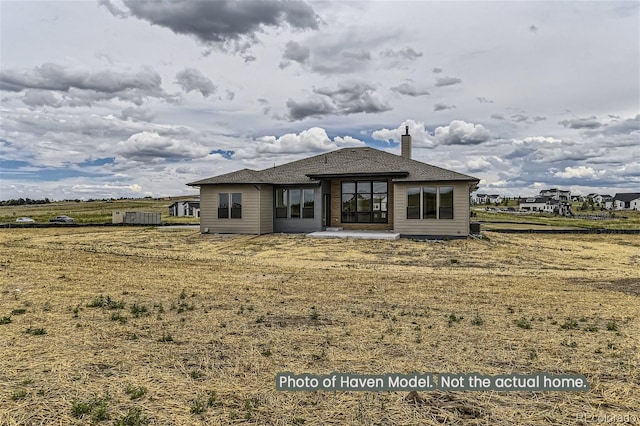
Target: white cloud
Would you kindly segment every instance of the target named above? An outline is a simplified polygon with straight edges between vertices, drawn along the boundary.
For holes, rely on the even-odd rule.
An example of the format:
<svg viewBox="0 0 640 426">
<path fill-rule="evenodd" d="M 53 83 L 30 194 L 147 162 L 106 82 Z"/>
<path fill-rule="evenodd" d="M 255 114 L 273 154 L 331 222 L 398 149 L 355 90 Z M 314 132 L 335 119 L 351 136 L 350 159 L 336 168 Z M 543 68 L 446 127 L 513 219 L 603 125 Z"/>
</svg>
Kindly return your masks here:
<svg viewBox="0 0 640 426">
<path fill-rule="evenodd" d="M 409 134 L 412 136 L 412 144 L 414 148 L 430 148 L 434 146 L 433 137 L 426 128 L 424 122 L 411 120 L 406 120 L 401 125 L 394 129 L 389 129 L 385 128 L 372 132 L 372 138 L 376 140 L 388 142 L 391 141 L 398 143 L 401 141 L 401 135 L 405 134 L 405 130 L 408 125 Z"/>
<path fill-rule="evenodd" d="M 155 132 L 144 131 L 131 136 L 125 141 L 121 141 L 116 148 L 116 152 L 123 157 L 130 160 L 149 162 L 168 159 L 187 159 L 203 157 L 209 153 L 209 149 L 197 143 L 190 140 L 172 136 L 162 135 Z"/>
<path fill-rule="evenodd" d="M 242 159 L 251 159 L 259 157 L 266 154 L 288 154 L 317 153 L 329 151 L 345 147 L 360 146 L 365 146 L 364 142 L 349 136 L 330 138 L 324 129 L 317 127 L 313 127 L 297 134 L 293 133 L 285 134 L 279 137 L 271 136 L 267 136 L 256 139 L 245 147 L 237 151 L 233 158 Z"/>
<path fill-rule="evenodd" d="M 490 133 L 485 127 L 480 124 L 467 123 L 461 120 L 454 120 L 447 126 L 437 128 L 434 133 L 436 141 L 445 145 L 473 145 L 482 143 L 487 141 L 491 138 Z"/>
<path fill-rule="evenodd" d="M 576 178 L 589 179 L 595 179 L 604 176 L 607 172 L 604 170 L 594 170 L 593 168 L 584 166 L 579 166 L 573 167 L 569 166 L 564 168 L 564 171 L 559 171 L 553 174 L 556 177 L 568 179 Z"/>
</svg>

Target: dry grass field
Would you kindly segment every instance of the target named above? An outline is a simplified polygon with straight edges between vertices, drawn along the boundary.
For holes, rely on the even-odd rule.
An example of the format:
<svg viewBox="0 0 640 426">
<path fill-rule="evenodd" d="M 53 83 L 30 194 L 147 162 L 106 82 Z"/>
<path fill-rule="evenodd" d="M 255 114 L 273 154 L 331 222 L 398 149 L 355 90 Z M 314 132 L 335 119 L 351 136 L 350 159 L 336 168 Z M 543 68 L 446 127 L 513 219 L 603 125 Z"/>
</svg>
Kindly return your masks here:
<svg viewBox="0 0 640 426">
<path fill-rule="evenodd" d="M 576 416 L 640 416 L 640 238 L 636 235 L 508 235 L 488 233 L 490 240 L 461 240 L 444 242 L 336 240 L 308 239 L 299 235 L 233 236 L 202 236 L 193 230 L 160 230 L 149 228 L 0 229 L 0 424 L 228 424 L 245 423 L 279 425 L 364 424 L 581 425 Z M 275 374 L 285 372 L 324 374 L 335 372 L 371 374 L 423 372 L 500 374 L 519 373 L 585 374 L 592 388 L 587 392 L 408 392 L 276 392 Z"/>
</svg>

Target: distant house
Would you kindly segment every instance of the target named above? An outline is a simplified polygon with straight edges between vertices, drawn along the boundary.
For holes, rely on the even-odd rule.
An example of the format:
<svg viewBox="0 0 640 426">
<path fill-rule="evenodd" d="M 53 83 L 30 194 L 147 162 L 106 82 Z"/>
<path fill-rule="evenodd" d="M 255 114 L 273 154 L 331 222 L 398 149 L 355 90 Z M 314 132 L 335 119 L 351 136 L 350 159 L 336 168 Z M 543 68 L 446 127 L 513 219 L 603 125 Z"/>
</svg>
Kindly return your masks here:
<svg viewBox="0 0 640 426">
<path fill-rule="evenodd" d="M 548 213 L 552 214 L 567 215 L 571 215 L 571 209 L 568 203 L 555 199 L 549 196 L 522 198 L 520 201 L 519 206 L 520 210 L 532 212 Z"/>
<path fill-rule="evenodd" d="M 551 198 L 547 196 L 537 197 L 521 198 L 519 205 L 520 210 L 528 211 L 533 212 L 544 212 L 547 208 L 548 202 Z"/>
<path fill-rule="evenodd" d="M 540 191 L 539 195 L 542 197 L 550 197 L 553 199 L 561 201 L 571 201 L 571 192 L 568 190 L 562 190 L 555 188 L 549 189 Z"/>
<path fill-rule="evenodd" d="M 259 171 L 245 169 L 196 181 L 187 185 L 200 187 L 201 212 L 201 233 L 229 233 L 262 234 L 276 232 L 311 232 L 334 228 L 349 230 L 389 230 L 404 236 L 437 236 L 464 237 L 470 235 L 470 193 L 476 189 L 480 179 L 411 159 L 411 137 L 407 129 L 401 140 L 401 156 L 367 147 L 346 148 L 306 158 Z"/>
<path fill-rule="evenodd" d="M 587 199 L 584 196 L 580 195 L 571 195 L 571 201 L 578 202 L 583 202 Z"/>
<path fill-rule="evenodd" d="M 596 194 L 591 197 L 594 203 L 600 204 L 606 202 L 608 198 L 609 199 L 612 199 L 612 196 L 608 194 Z"/>
<path fill-rule="evenodd" d="M 640 193 L 616 193 L 615 196 L 606 202 L 605 206 L 607 209 L 622 210 L 635 210 L 640 211 Z"/>
<path fill-rule="evenodd" d="M 480 194 L 472 194 L 471 199 L 472 204 L 489 204 L 502 203 L 503 197 L 499 195 L 491 195 L 482 193 Z"/>
<path fill-rule="evenodd" d="M 500 203 L 503 201 L 503 197 L 501 195 L 493 194 L 488 196 L 488 202 L 491 203 Z"/>
<path fill-rule="evenodd" d="M 190 200 L 183 200 L 175 202 L 169 206 L 169 212 L 170 216 L 181 217 L 187 216 L 196 217 L 196 218 L 200 217 L 200 200 L 196 199 Z"/>
<path fill-rule="evenodd" d="M 474 204 L 487 204 L 488 202 L 488 195 L 483 193 L 475 193 L 471 195 L 471 203 Z"/>
</svg>

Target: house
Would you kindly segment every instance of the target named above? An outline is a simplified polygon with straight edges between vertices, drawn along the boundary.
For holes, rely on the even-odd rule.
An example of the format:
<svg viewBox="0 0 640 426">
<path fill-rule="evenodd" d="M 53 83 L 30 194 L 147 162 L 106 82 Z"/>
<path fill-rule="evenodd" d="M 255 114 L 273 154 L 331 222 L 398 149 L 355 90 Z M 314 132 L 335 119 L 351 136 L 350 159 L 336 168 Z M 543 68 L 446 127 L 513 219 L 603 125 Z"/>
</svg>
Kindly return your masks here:
<svg viewBox="0 0 640 426">
<path fill-rule="evenodd" d="M 551 188 L 553 189 L 541 190 L 538 196 L 545 197 L 550 197 L 556 200 L 563 201 L 571 201 L 571 192 L 568 190 L 562 190 L 555 188 Z"/>
<path fill-rule="evenodd" d="M 553 198 L 550 196 L 543 196 L 541 197 L 532 197 L 520 200 L 519 206 L 520 210 L 532 212 L 551 213 L 549 214 L 572 215 L 570 204 Z"/>
<path fill-rule="evenodd" d="M 606 202 L 606 209 L 623 210 L 636 210 L 640 211 L 640 193 L 616 193 L 614 197 L 610 200 Z"/>
<path fill-rule="evenodd" d="M 482 194 L 478 193 L 471 196 L 471 200 L 472 204 L 491 204 L 502 203 L 503 197 L 499 195 L 495 194 L 491 195 L 487 194 Z"/>
<path fill-rule="evenodd" d="M 576 202 L 582 202 L 586 201 L 586 198 L 584 196 L 580 195 L 571 195 L 571 201 Z"/>
<path fill-rule="evenodd" d="M 200 217 L 200 200 L 196 199 L 190 200 L 183 200 L 175 202 L 169 206 L 169 212 L 170 216 L 182 217 L 185 216 Z"/>
<path fill-rule="evenodd" d="M 480 193 L 475 193 L 471 195 L 471 203 L 474 204 L 487 204 L 489 199 L 489 195 L 488 194 Z"/>
<path fill-rule="evenodd" d="M 545 211 L 547 204 L 551 197 L 544 196 L 542 197 L 534 197 L 524 198 L 520 200 L 519 207 L 520 210 L 528 211 L 533 212 L 541 212 Z"/>
<path fill-rule="evenodd" d="M 495 194 L 491 194 L 493 195 L 488 195 L 488 203 L 497 204 L 501 203 L 503 201 L 503 197 L 501 195 Z"/>
<path fill-rule="evenodd" d="M 596 194 L 590 197 L 594 203 L 600 204 L 605 202 L 609 199 L 612 199 L 611 195 L 607 194 Z"/>
<path fill-rule="evenodd" d="M 469 213 L 470 193 L 476 189 L 480 179 L 411 159 L 411 138 L 407 127 L 401 141 L 401 156 L 367 147 L 346 148 L 307 158 L 260 171 L 245 169 L 189 183 L 200 188 L 201 214 L 201 233 L 235 233 L 258 234 L 277 232 L 311 232 L 334 228 L 349 230 L 389 230 L 404 236 L 443 236 L 463 237 L 469 235 Z"/>
</svg>

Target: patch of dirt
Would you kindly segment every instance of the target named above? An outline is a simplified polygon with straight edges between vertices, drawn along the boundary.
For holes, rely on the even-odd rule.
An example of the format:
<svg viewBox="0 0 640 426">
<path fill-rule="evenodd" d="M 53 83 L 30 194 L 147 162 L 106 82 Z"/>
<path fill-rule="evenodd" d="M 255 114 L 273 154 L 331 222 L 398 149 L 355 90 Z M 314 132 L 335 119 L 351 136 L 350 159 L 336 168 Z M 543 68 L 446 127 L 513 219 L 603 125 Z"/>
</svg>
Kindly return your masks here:
<svg viewBox="0 0 640 426">
<path fill-rule="evenodd" d="M 602 290 L 614 291 L 640 297 L 640 278 L 625 278 L 608 281 L 593 281 L 581 278 L 579 279 L 571 279 L 570 281 L 582 284 L 586 284 Z"/>
<path fill-rule="evenodd" d="M 277 326 L 282 327 L 289 327 L 312 326 L 325 326 L 332 325 L 335 323 L 328 319 L 319 318 L 315 319 L 310 316 L 281 316 L 277 317 L 270 317 L 266 318 L 262 324 L 267 327 Z"/>
</svg>

